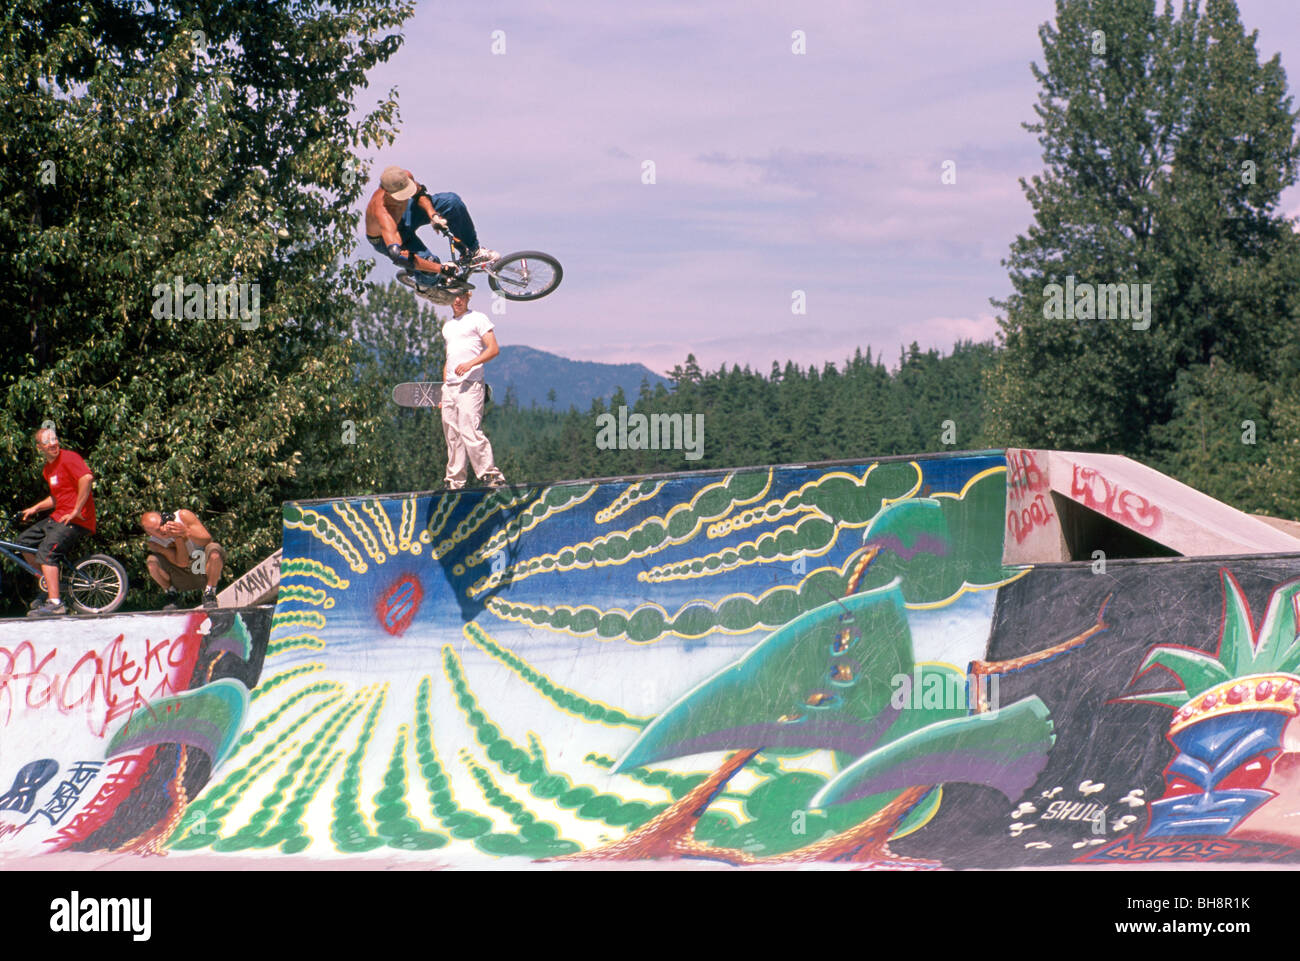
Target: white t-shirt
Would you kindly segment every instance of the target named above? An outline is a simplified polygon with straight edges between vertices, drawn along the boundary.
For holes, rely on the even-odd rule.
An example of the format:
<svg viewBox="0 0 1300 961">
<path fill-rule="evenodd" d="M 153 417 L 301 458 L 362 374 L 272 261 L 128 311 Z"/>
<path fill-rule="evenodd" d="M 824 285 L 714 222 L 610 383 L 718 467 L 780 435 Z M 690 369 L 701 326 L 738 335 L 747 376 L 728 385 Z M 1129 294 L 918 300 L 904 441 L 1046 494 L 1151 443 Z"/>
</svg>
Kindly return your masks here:
<svg viewBox="0 0 1300 961">
<path fill-rule="evenodd" d="M 457 375 L 454 370 L 458 365 L 472 361 L 485 350 L 484 336 L 495 328 L 486 314 L 476 311 L 467 311 L 458 318 L 453 317 L 444 322 L 442 331 L 446 344 L 446 364 L 444 374 L 445 384 L 456 384 L 463 381 L 480 382 L 484 380 L 483 365 L 476 366 L 463 376 Z"/>
</svg>

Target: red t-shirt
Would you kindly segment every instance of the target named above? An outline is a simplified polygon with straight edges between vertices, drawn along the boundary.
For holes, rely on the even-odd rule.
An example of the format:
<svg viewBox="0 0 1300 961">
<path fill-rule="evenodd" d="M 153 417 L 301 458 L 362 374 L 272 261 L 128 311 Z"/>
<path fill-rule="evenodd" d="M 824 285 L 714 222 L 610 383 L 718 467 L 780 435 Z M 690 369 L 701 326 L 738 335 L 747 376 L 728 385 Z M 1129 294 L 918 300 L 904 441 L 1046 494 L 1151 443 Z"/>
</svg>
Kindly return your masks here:
<svg viewBox="0 0 1300 961">
<path fill-rule="evenodd" d="M 81 456 L 69 450 L 61 450 L 55 461 L 45 464 L 43 474 L 49 486 L 55 505 L 52 517 L 61 518 L 75 509 L 78 496 L 78 482 L 81 477 L 93 474 Z M 71 522 L 94 534 L 96 528 L 96 519 L 93 492 L 83 507 L 80 517 Z"/>
</svg>

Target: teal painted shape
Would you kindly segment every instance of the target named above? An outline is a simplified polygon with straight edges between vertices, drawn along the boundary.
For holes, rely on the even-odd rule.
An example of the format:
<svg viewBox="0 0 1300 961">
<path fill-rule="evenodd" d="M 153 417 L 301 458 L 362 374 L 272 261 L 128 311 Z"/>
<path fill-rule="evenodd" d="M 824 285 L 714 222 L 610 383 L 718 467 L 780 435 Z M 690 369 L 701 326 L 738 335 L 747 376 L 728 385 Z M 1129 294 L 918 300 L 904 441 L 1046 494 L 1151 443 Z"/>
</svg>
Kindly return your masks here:
<svg viewBox="0 0 1300 961">
<path fill-rule="evenodd" d="M 207 646 L 208 652 L 226 652 L 247 662 L 251 659 L 253 648 L 253 639 L 244 622 L 242 616 L 235 614 L 229 628 L 222 634 L 214 638 L 209 639 Z"/>
<path fill-rule="evenodd" d="M 211 682 L 196 690 L 152 701 L 138 711 L 111 737 L 105 756 L 110 758 L 142 747 L 172 743 L 189 745 L 205 752 L 211 759 L 214 772 L 228 756 L 240 731 L 249 703 L 248 691 L 240 682 L 227 678 Z"/>
<path fill-rule="evenodd" d="M 719 750 L 773 748 L 833 749 L 859 757 L 873 746 L 902 713 L 890 706 L 896 676 L 911 675 L 914 666 L 912 643 L 901 591 L 896 580 L 887 586 L 834 601 L 806 613 L 783 625 L 736 662 L 684 695 L 647 727 L 615 768 L 616 772 L 671 758 Z"/>
<path fill-rule="evenodd" d="M 983 784 L 999 790 L 1012 802 L 1031 786 L 1045 765 L 1055 739 L 1050 713 L 1039 697 L 1031 696 L 999 710 L 936 722 L 907 734 L 861 757 L 824 786 L 810 802 L 814 808 L 851 801 L 880 792 L 919 786 L 956 782 Z"/>
<path fill-rule="evenodd" d="M 863 543 L 870 546 L 877 545 L 909 554 L 916 549 L 938 554 L 947 553 L 951 541 L 947 520 L 938 501 L 932 498 L 913 498 L 886 506 L 869 525 L 863 536 Z"/>
<path fill-rule="evenodd" d="M 1036 695 L 997 711 L 970 715 L 963 674 L 943 665 L 916 665 L 902 592 L 897 579 L 886 587 L 850 596 L 808 612 L 774 632 L 742 658 L 686 694 L 651 723 L 614 768 L 618 772 L 677 757 L 723 750 L 832 749 L 848 767 L 817 794 L 821 804 L 838 804 L 912 786 L 961 782 L 986 784 L 1014 799 L 1040 774 L 1054 741 L 1050 712 Z M 930 704 L 931 681 L 942 695 Z"/>
</svg>

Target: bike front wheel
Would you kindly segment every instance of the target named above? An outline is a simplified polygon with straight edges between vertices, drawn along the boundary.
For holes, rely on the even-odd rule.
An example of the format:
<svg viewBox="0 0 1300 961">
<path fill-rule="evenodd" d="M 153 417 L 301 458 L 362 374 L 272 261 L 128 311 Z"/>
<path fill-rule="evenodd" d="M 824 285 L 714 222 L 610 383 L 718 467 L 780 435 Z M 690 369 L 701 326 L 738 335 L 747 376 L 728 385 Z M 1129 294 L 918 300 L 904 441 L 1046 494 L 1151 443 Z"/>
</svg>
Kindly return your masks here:
<svg viewBox="0 0 1300 961">
<path fill-rule="evenodd" d="M 83 558 L 75 563 L 69 576 L 66 591 L 71 606 L 80 613 L 104 614 L 114 612 L 124 601 L 128 588 L 128 579 L 126 571 L 118 561 L 110 556 L 97 554 Z"/>
<path fill-rule="evenodd" d="M 537 251 L 522 251 L 505 255 L 485 268 L 490 287 L 507 299 L 519 301 L 535 300 L 547 295 L 557 288 L 563 276 L 562 268 L 558 260 L 548 254 Z"/>
</svg>

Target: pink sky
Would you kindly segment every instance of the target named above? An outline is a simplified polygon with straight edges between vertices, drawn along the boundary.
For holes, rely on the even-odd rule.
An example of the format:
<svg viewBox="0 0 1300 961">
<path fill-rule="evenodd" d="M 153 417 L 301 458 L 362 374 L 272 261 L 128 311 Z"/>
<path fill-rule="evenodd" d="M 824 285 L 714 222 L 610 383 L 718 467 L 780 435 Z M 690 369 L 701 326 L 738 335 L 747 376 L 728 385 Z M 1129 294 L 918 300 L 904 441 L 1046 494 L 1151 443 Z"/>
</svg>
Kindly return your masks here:
<svg viewBox="0 0 1300 961">
<path fill-rule="evenodd" d="M 400 52 L 371 75 L 371 90 L 400 89 L 401 120 L 395 144 L 368 156 L 373 180 L 388 163 L 408 167 L 431 191 L 456 190 L 467 202 L 484 244 L 501 251 L 534 248 L 555 253 L 566 269 L 562 287 L 543 302 L 511 305 L 496 321 L 499 338 L 583 360 L 640 362 L 662 373 L 694 353 L 704 368 L 736 363 L 766 371 L 774 360 L 820 365 L 869 346 L 892 364 L 905 343 L 948 349 L 957 338 L 989 339 L 997 329 L 989 299 L 1010 291 L 1001 259 L 1032 219 L 1017 180 L 1041 170 L 1039 145 L 1019 124 L 1031 120 L 1038 90 L 1028 64 L 1042 61 L 1037 27 L 1054 16 L 1054 0 L 999 0 L 995 4 L 856 2 L 597 3 L 586 1 L 418 5 Z M 1238 0 L 1245 26 L 1258 31 L 1262 58 L 1281 52 L 1284 68 L 1300 62 L 1300 21 L 1290 0 Z M 1284 209 L 1300 216 L 1300 189 L 1286 193 Z M 941 164 L 956 163 L 957 184 L 941 184 Z M 804 291 L 806 314 L 791 313 L 793 292 Z M 643 162 L 654 161 L 656 183 L 642 183 Z M 792 53 L 795 30 L 804 31 L 806 54 Z M 505 54 L 493 54 L 494 31 L 504 31 Z M 371 276 L 383 280 L 393 271 L 384 263 Z"/>
</svg>

